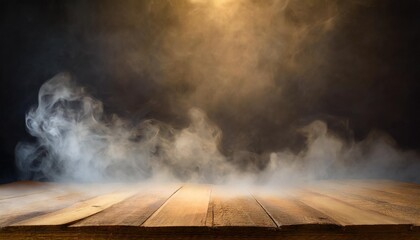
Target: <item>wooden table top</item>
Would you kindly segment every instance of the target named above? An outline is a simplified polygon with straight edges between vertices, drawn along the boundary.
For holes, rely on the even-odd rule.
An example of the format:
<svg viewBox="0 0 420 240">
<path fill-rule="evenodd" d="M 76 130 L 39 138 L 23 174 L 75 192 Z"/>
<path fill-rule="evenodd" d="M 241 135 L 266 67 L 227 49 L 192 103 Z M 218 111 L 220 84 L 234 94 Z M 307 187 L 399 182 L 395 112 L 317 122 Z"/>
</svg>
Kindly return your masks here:
<svg viewBox="0 0 420 240">
<path fill-rule="evenodd" d="M 246 239 L 383 239 L 420 239 L 420 185 L 386 180 L 337 180 L 333 181 L 319 181 L 297 187 L 273 187 L 269 189 L 237 187 L 224 187 L 212 185 L 178 184 L 77 184 L 26 182 L 18 182 L 0 185 L 0 239 L 48 239 L 53 237 L 63 239 L 114 239 L 118 238 L 135 239 L 213 238 Z"/>
</svg>

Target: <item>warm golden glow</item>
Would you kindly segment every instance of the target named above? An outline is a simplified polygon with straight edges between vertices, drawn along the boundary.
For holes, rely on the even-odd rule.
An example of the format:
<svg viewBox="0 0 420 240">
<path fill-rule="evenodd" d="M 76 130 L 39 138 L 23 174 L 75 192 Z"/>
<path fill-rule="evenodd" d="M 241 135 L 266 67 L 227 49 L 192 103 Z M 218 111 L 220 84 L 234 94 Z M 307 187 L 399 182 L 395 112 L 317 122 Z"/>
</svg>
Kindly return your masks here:
<svg viewBox="0 0 420 240">
<path fill-rule="evenodd" d="M 192 3 L 197 4 L 204 4 L 211 5 L 217 7 L 223 7 L 224 5 L 235 1 L 236 0 L 190 0 Z M 235 2 L 240 2 L 240 0 L 239 0 Z"/>
</svg>

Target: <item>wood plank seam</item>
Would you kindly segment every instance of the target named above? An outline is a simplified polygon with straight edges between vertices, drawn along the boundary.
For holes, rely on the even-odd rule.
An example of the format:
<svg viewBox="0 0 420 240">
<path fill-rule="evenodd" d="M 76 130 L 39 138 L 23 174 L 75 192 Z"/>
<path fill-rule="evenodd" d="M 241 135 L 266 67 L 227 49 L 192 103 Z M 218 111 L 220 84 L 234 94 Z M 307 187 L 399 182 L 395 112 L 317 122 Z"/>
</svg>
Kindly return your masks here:
<svg viewBox="0 0 420 240">
<path fill-rule="evenodd" d="M 329 195 L 324 193 L 317 192 L 309 189 L 305 189 L 305 190 L 314 194 L 319 195 L 330 198 L 345 204 L 350 206 L 354 206 L 354 205 L 347 201 L 345 201 L 341 199 L 334 196 Z M 369 209 L 365 208 L 361 208 L 360 206 L 355 206 L 365 211 L 370 212 L 376 213 L 387 217 L 391 217 L 396 219 L 402 221 L 403 219 L 398 218 L 394 216 L 388 215 L 386 215 L 376 210 Z M 369 201 L 371 200 L 367 200 L 365 201 Z"/>
<path fill-rule="evenodd" d="M 210 191 L 208 205 L 208 210 L 211 206 L 211 219 L 212 221 L 211 226 L 213 226 L 214 218 L 214 211 L 213 204 L 211 204 L 211 200 L 212 194 L 213 189 L 211 187 Z M 208 216 L 206 216 L 204 226 L 207 226 L 207 220 Z M 209 211 L 207 211 L 207 214 L 209 214 Z"/>
<path fill-rule="evenodd" d="M 162 204 L 161 206 L 154 211 L 144 220 L 142 224 L 139 225 L 139 227 L 144 227 L 143 224 L 148 221 L 150 217 L 154 215 L 157 211 L 165 205 L 171 198 L 172 197 L 180 190 L 185 186 L 182 186 L 180 187 L 173 192 Z"/>
<path fill-rule="evenodd" d="M 146 208 L 139 212 L 134 209 L 141 209 L 148 205 L 141 205 L 137 208 L 136 201 L 144 201 L 146 196 L 146 203 L 147 201 L 147 196 L 158 196 L 161 191 L 156 191 L 149 195 L 144 192 L 136 194 L 100 212 L 94 214 L 78 221 L 69 227 L 84 227 L 89 226 L 89 227 L 102 225 L 107 226 L 114 226 L 118 225 L 113 223 L 120 220 L 119 225 L 124 226 L 135 226 L 139 227 L 158 209 L 175 193 L 183 186 L 179 185 L 171 188 L 170 192 L 166 191 L 164 195 L 161 195 L 163 197 L 156 197 L 151 203 L 154 207 L 150 207 L 151 211 L 146 211 L 150 206 Z M 131 223 L 127 222 L 127 218 L 123 219 L 119 217 L 127 216 L 116 209 L 122 209 L 127 208 L 128 205 L 132 212 L 125 212 L 130 216 L 137 216 L 135 219 L 131 218 Z M 111 212 L 119 212 L 120 214 L 113 216 L 108 214 Z M 136 214 L 132 213 L 136 212 Z"/>
<path fill-rule="evenodd" d="M 388 190 L 380 189 L 375 187 L 369 186 L 367 186 L 363 184 L 359 184 L 358 187 L 367 191 L 376 191 L 386 195 L 393 196 L 397 198 L 401 198 L 406 199 L 407 196 L 408 198 L 408 195 L 400 193 L 393 192 Z M 336 181 L 338 182 L 336 183 L 342 185 L 347 186 L 351 185 L 347 182 Z"/>
<path fill-rule="evenodd" d="M 289 228 L 292 226 L 317 225 L 318 224 L 326 224 L 327 228 L 329 228 L 334 225 L 337 226 L 339 225 L 337 221 L 333 219 L 329 216 L 316 209 L 294 197 L 290 194 L 284 194 L 285 199 L 286 201 L 285 206 L 281 206 L 281 214 L 279 217 L 277 212 L 276 214 L 277 207 L 270 206 L 269 202 L 266 202 L 267 199 L 261 198 L 257 196 L 254 196 L 267 210 L 278 224 L 280 229 L 285 228 Z M 299 208 L 292 210 L 289 211 L 288 207 L 294 208 L 295 206 Z M 283 218 L 281 221 L 277 218 Z M 310 214 L 308 215 L 300 215 L 302 214 Z M 275 212 L 271 213 L 272 209 Z M 298 214 L 298 216 L 293 215 Z M 297 209 L 298 213 L 296 213 Z"/>
<path fill-rule="evenodd" d="M 102 237 L 111 237 L 122 232 L 126 232 L 140 238 L 147 236 L 151 238 L 165 235 L 169 238 L 176 237 L 181 232 L 185 237 L 198 236 L 212 238 L 223 232 L 252 239 L 252 233 L 258 233 L 261 238 L 273 236 L 287 238 L 286 234 L 296 234 L 300 236 L 309 236 L 313 233 L 322 234 L 338 234 L 349 239 L 368 232 L 375 239 L 387 238 L 388 233 L 399 239 L 418 239 L 420 227 L 412 224 L 420 221 L 417 214 L 420 209 L 415 206 L 416 201 L 410 205 L 408 199 L 398 201 L 399 194 L 380 189 L 364 187 L 351 183 L 349 189 L 340 184 L 326 182 L 325 186 L 311 187 L 301 186 L 290 193 L 286 192 L 284 196 L 280 195 L 260 195 L 249 191 L 244 195 L 237 195 L 222 191 L 219 193 L 217 188 L 206 185 L 191 186 L 187 185 L 175 185 L 160 198 L 159 202 L 153 205 L 140 219 L 139 210 L 130 215 L 136 204 L 145 202 L 145 198 L 138 198 L 124 205 L 127 209 L 127 215 L 140 220 L 126 226 L 120 222 L 112 226 L 101 224 L 88 228 L 71 229 L 66 226 L 100 214 L 130 198 L 130 196 L 106 206 L 93 201 L 87 206 L 81 206 L 76 209 L 81 209 L 81 213 L 74 211 L 66 211 L 71 215 L 76 214 L 80 218 L 74 218 L 58 226 L 56 221 L 52 221 L 44 228 L 35 224 L 23 226 L 13 224 L 9 228 L 0 229 L 0 239 L 11 239 L 12 235 L 19 237 L 27 236 L 27 239 L 38 237 L 43 238 L 51 233 L 56 236 L 68 237 L 73 233 L 74 239 L 83 236 L 88 240 L 90 235 L 102 231 Z M 3 195 L 8 197 L 13 196 L 11 200 L 4 200 L 12 205 L 20 197 L 27 199 L 40 194 L 44 196 L 61 196 L 61 191 L 57 192 L 53 189 L 39 192 L 27 192 L 16 198 L 12 195 Z M 102 207 L 103 209 L 90 215 L 82 215 L 91 207 Z M 99 220 L 110 219 L 114 221 L 124 214 L 114 214 L 114 217 L 96 216 Z M 325 226 L 317 227 L 325 222 L 319 215 L 325 215 L 331 222 Z M 44 198 L 37 199 L 41 206 L 51 204 Z M 168 223 L 168 212 L 175 220 L 172 225 Z M 159 218 L 152 218 L 166 206 L 166 211 L 161 212 Z M 145 195 L 150 196 L 154 195 L 144 189 L 140 189 Z M 0 207 L 6 210 L 8 206 L 0 201 Z M 37 187 L 29 187 L 30 191 L 41 190 Z M 121 190 L 114 190 L 104 195 L 117 193 Z M 63 189 L 73 194 L 75 189 Z M 21 207 L 25 207 L 25 203 L 33 201 L 22 201 Z M 152 219 L 154 224 L 144 224 Z M 0 217 L 6 213 L 0 209 Z M 92 200 L 91 196 L 82 202 Z M 413 193 L 413 199 L 419 196 Z M 36 219 L 36 215 L 27 219 Z M 403 210 L 402 214 L 394 214 Z M 35 206 L 34 211 L 40 210 Z M 263 227 L 258 230 L 254 227 Z M 102 199 L 108 202 L 107 198 Z"/>
<path fill-rule="evenodd" d="M 131 196 L 136 193 L 133 191 L 127 191 L 129 192 L 121 191 L 114 191 L 109 193 L 90 198 L 84 201 L 78 202 L 68 207 L 63 208 L 59 210 L 32 218 L 28 219 L 13 224 L 10 226 L 29 225 L 56 225 L 67 226 L 73 224 L 78 221 L 86 218 L 94 214 L 98 213 Z M 88 212 L 86 215 L 73 220 L 66 220 L 64 216 L 71 216 L 65 212 L 72 208 L 77 208 L 77 207 L 88 210 Z M 104 199 L 109 196 L 117 199 L 115 201 L 105 202 L 98 206 L 96 205 L 91 205 L 90 202 L 98 199 Z M 51 223 L 47 224 L 41 221 L 45 221 L 45 217 L 49 221 L 55 222 L 58 220 L 50 220 L 58 217 L 59 218 L 64 218 L 63 222 L 57 223 Z M 43 223 L 27 224 L 34 221 L 40 221 Z M 91 214 L 89 210 L 96 211 L 96 212 Z M 78 209 L 74 209 L 73 212 L 78 211 Z"/>
<path fill-rule="evenodd" d="M 356 205 L 363 209 L 370 210 L 403 220 L 412 221 L 415 223 L 420 223 L 420 218 L 412 217 L 412 216 L 416 215 L 420 217 L 418 209 L 405 206 L 397 205 L 376 199 L 371 198 L 364 195 L 357 195 L 352 193 L 340 191 L 336 190 L 335 188 L 328 188 L 321 189 L 317 189 L 317 192 L 330 197 L 331 198 L 340 199 L 352 205 L 356 206 Z M 392 211 L 396 211 L 398 215 L 395 215 L 395 212 L 391 214 Z M 362 201 L 366 203 L 365 205 L 359 203 Z"/>
<path fill-rule="evenodd" d="M 50 188 L 41 194 L 30 195 L 33 197 L 20 197 L 10 200 L 0 200 L 0 208 L 5 206 L 1 204 L 9 205 L 9 208 L 6 207 L 4 212 L 0 214 L 0 228 L 32 218 L 47 214 L 68 207 L 73 204 L 98 196 L 98 194 L 91 192 L 87 192 L 84 188 L 75 190 L 74 188 L 68 188 L 67 186 L 63 186 L 59 189 L 57 184 L 56 188 Z M 33 201 L 26 201 L 29 199 L 33 199 Z M 100 192 L 104 192 L 102 189 Z M 44 203 L 48 202 L 48 204 Z"/>
<path fill-rule="evenodd" d="M 278 228 L 280 228 L 280 225 L 273 217 L 268 211 L 258 200 L 251 192 L 250 194 L 253 198 L 258 204 L 265 212 L 270 218 L 276 226 Z"/>
<path fill-rule="evenodd" d="M 351 204 L 335 197 L 329 196 L 325 194 L 320 193 L 310 190 L 306 189 L 305 191 L 306 191 L 315 195 L 332 199 L 340 203 L 351 207 L 355 207 L 358 208 L 358 206 L 354 206 Z M 376 211 L 367 209 L 361 209 L 362 211 L 367 212 L 371 214 L 373 213 L 374 214 L 380 215 L 386 218 L 392 218 L 396 220 L 401 221 L 401 219 L 391 216 L 386 215 Z M 349 225 L 343 225 L 343 227 L 347 227 L 355 224 L 351 224 Z M 333 217 L 332 217 L 333 219 L 335 218 Z M 337 220 L 336 218 L 335 220 Z"/>
<path fill-rule="evenodd" d="M 328 187 L 334 190 L 341 191 L 341 187 L 337 186 L 338 185 L 350 187 L 351 188 L 347 189 L 351 191 L 345 191 L 346 193 L 365 198 L 366 199 L 370 199 L 376 201 L 380 201 L 386 203 L 397 205 L 403 207 L 408 207 L 416 209 L 420 209 L 420 204 L 416 201 L 407 200 L 405 197 L 401 198 L 394 194 L 387 192 L 379 190 L 373 190 L 364 188 L 357 186 L 353 186 L 343 183 L 338 182 L 338 183 L 331 185 Z M 359 191 L 364 191 L 362 192 Z"/>
<path fill-rule="evenodd" d="M 186 226 L 193 227 L 204 226 L 208 212 L 209 197 L 211 188 L 207 185 L 200 186 L 195 184 L 185 186 L 172 197 L 149 218 L 142 226 L 147 227 L 177 227 Z"/>
</svg>

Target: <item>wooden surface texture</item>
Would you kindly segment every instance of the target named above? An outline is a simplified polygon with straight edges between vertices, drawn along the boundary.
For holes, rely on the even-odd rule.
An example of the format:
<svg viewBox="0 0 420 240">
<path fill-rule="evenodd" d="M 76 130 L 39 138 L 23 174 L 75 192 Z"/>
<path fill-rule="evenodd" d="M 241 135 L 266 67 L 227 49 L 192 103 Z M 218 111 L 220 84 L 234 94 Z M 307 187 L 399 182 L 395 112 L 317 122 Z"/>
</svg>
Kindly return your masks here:
<svg viewBox="0 0 420 240">
<path fill-rule="evenodd" d="M 270 190 L 254 188 L 247 189 L 222 186 L 190 184 L 162 184 L 158 185 L 136 184 L 75 184 L 28 182 L 18 182 L 0 185 L 0 239 L 48 239 L 52 238 L 69 239 L 169 239 L 183 238 L 206 239 L 212 238 L 247 239 L 414 239 L 420 240 L 420 184 L 398 182 L 387 180 L 337 180 L 335 181 L 320 181 L 294 187 L 271 187 Z"/>
</svg>

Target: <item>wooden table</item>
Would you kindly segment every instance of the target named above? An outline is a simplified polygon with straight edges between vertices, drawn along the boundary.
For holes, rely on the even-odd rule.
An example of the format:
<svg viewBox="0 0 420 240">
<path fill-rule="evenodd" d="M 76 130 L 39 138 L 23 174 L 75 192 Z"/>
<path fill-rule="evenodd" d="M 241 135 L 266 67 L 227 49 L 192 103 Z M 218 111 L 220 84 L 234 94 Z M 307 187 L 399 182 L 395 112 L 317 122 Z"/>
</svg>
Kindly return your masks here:
<svg viewBox="0 0 420 240">
<path fill-rule="evenodd" d="M 174 239 L 185 238 L 204 239 L 215 238 L 244 239 L 378 239 L 420 239 L 420 185 L 386 180 L 338 180 L 334 181 L 320 181 L 297 187 L 270 187 L 270 189 L 237 187 L 223 187 L 211 185 L 176 184 L 72 184 L 25 182 L 17 182 L 0 186 L 0 239 L 49 239 L 53 237 L 61 239 Z"/>
</svg>

